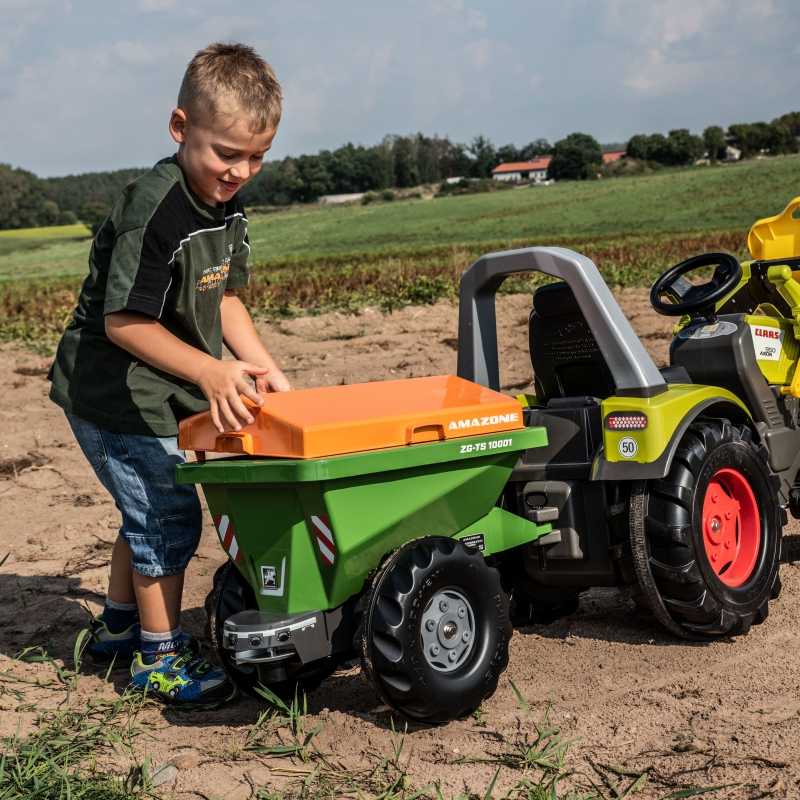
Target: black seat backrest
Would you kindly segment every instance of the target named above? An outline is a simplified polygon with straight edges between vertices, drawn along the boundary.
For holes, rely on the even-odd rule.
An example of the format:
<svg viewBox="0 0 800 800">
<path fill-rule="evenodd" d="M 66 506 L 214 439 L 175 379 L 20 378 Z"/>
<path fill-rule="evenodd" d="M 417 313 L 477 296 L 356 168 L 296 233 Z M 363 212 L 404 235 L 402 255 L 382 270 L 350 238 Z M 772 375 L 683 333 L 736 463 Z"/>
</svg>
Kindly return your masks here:
<svg viewBox="0 0 800 800">
<path fill-rule="evenodd" d="M 615 394 L 615 385 L 609 368 L 595 338 L 568 285 L 564 281 L 539 287 L 533 294 L 533 308 L 529 320 L 529 345 L 537 397 L 544 402 L 555 397 L 589 396 L 604 398 Z"/>
</svg>

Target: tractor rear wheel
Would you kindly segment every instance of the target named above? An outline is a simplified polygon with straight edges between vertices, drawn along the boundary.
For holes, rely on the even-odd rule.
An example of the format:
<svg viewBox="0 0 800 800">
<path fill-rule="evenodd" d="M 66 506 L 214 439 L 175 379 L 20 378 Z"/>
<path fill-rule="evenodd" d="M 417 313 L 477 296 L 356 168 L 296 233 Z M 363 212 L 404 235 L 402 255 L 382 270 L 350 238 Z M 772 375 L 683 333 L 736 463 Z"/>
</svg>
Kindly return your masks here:
<svg viewBox="0 0 800 800">
<path fill-rule="evenodd" d="M 769 601 L 780 593 L 779 567 L 782 529 L 787 517 L 778 500 L 778 478 L 770 471 L 767 450 L 755 442 L 749 427 L 738 427 L 723 419 L 693 423 L 679 445 L 668 474 L 664 479 L 639 483 L 633 487 L 630 507 L 631 539 L 634 563 L 643 593 L 655 616 L 672 632 L 690 638 L 706 638 L 747 633 L 751 625 L 760 623 L 767 617 Z"/>
<path fill-rule="evenodd" d="M 502 588 L 498 571 L 488 566 L 481 553 L 456 540 L 443 537 L 432 537 L 409 542 L 389 557 L 377 573 L 368 594 L 361 629 L 362 665 L 384 700 L 409 718 L 431 724 L 442 723 L 468 714 L 496 689 L 499 677 L 507 665 L 509 641 L 512 634 L 507 597 Z"/>
</svg>

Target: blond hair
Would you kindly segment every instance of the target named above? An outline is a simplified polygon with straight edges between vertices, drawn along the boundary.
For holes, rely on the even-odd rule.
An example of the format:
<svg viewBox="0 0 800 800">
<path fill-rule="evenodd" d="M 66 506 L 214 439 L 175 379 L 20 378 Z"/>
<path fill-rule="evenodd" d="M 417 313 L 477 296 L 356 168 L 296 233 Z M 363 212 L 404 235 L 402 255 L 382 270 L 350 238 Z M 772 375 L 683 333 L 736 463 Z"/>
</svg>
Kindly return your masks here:
<svg viewBox="0 0 800 800">
<path fill-rule="evenodd" d="M 212 43 L 194 55 L 185 72 L 178 95 L 178 105 L 189 114 L 214 119 L 220 112 L 220 100 L 227 97 L 233 100 L 241 110 L 251 116 L 251 130 L 259 132 L 277 127 L 281 117 L 282 99 L 281 87 L 270 65 L 251 47 L 240 43 Z"/>
</svg>

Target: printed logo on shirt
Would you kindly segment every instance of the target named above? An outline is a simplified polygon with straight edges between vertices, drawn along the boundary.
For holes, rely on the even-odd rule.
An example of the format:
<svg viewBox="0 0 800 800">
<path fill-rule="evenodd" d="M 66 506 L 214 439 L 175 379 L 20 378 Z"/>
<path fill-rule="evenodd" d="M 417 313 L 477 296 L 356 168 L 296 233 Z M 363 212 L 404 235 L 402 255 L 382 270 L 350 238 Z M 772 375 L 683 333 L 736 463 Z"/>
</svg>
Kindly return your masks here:
<svg viewBox="0 0 800 800">
<path fill-rule="evenodd" d="M 226 282 L 230 268 L 230 256 L 223 259 L 222 263 L 216 266 L 206 268 L 202 273 L 196 284 L 196 290 L 200 292 L 204 292 L 218 287 Z"/>
</svg>

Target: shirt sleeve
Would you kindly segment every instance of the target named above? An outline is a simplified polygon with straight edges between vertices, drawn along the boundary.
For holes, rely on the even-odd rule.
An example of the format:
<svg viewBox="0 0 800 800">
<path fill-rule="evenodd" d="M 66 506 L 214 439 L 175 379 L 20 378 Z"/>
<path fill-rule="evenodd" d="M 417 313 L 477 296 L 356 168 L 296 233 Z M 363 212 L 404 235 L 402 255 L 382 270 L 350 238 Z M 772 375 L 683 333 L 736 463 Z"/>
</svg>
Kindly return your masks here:
<svg viewBox="0 0 800 800">
<path fill-rule="evenodd" d="M 172 282 L 172 272 L 175 250 L 175 243 L 162 234 L 152 222 L 145 226 L 120 233 L 116 238 L 110 260 L 104 308 L 104 315 L 124 310 L 141 313 L 156 319 L 160 318 L 163 312 L 167 294 Z"/>
<path fill-rule="evenodd" d="M 231 255 L 230 270 L 226 286 L 229 289 L 243 288 L 248 284 L 249 278 L 248 260 L 250 252 L 250 247 L 248 233 L 248 220 L 242 207 L 240 206 L 235 220 L 236 228 L 233 251 Z"/>
</svg>

